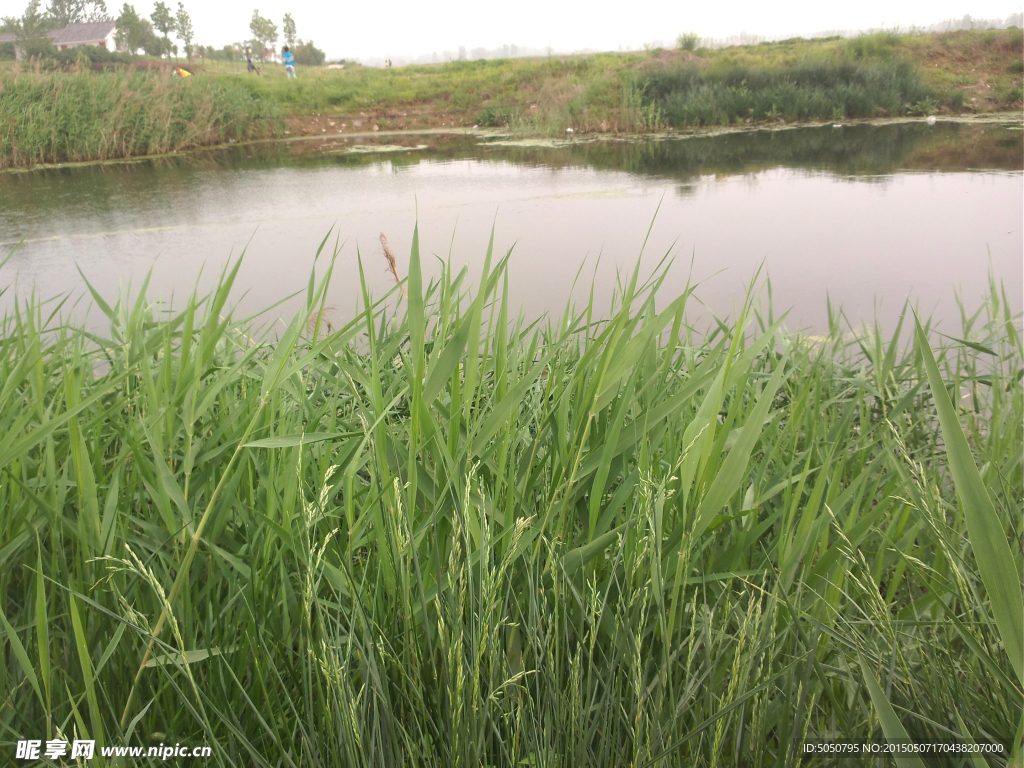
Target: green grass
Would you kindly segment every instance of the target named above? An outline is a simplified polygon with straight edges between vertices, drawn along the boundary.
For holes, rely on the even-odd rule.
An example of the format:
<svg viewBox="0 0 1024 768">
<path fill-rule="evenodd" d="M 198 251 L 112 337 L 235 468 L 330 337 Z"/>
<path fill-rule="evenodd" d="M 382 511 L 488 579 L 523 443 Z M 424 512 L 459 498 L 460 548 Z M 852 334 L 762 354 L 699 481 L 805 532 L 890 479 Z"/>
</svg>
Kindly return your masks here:
<svg viewBox="0 0 1024 768">
<path fill-rule="evenodd" d="M 265 337 L 227 308 L 237 262 L 213 293 L 174 308 L 148 303 L 144 284 L 131 302 L 94 301 L 111 328 L 101 335 L 60 319 L 67 304 L 24 299 L 4 320 L 0 341 L 0 741 L 87 733 L 102 744 L 209 744 L 214 766 L 794 765 L 804 739 L 907 735 L 922 741 L 957 739 L 1001 744 L 994 766 L 1021 752 L 1021 510 L 1024 403 L 1020 325 L 997 285 L 952 339 L 916 323 L 909 309 L 897 329 L 850 332 L 836 309 L 822 337 L 793 336 L 753 293 L 739 314 L 698 335 L 685 320 L 696 297 L 659 295 L 660 276 L 623 275 L 612 307 L 569 308 L 559 317 L 528 324 L 510 306 L 504 261 L 488 251 L 482 276 L 447 271 L 425 283 L 415 236 L 403 290 L 377 301 L 364 290 L 361 314 L 339 329 L 322 319 L 331 266 L 325 254 L 294 318 Z"/>
<path fill-rule="evenodd" d="M 101 160 L 179 151 L 227 141 L 265 136 L 273 132 L 277 108 L 272 104 L 254 97 L 233 82 L 195 77 L 180 79 L 164 74 L 126 73 L 96 74 L 89 72 L 18 71 L 13 69 L 0 72 L 0 123 L 6 127 L 0 135 L 0 168 L 33 164 Z"/>
<path fill-rule="evenodd" d="M 934 91 L 923 84 L 912 64 L 905 61 L 864 64 L 860 62 L 824 63 L 807 61 L 791 66 L 710 68 L 705 72 L 694 64 L 653 69 L 644 85 L 643 100 L 655 106 L 670 125 L 678 127 L 728 124 L 770 120 L 828 120 L 933 113 L 937 107 Z"/>
<path fill-rule="evenodd" d="M 564 111 L 567 117 L 587 115 L 590 120 L 615 119 L 620 109 L 624 84 L 630 79 L 630 67 L 644 60 L 644 54 L 600 54 L 584 57 L 464 61 L 438 65 L 418 65 L 389 70 L 361 67 L 339 70 L 300 67 L 297 80 L 288 81 L 278 65 L 266 65 L 263 77 L 245 76 L 241 82 L 255 94 L 278 103 L 290 114 L 327 113 L 371 117 L 387 128 L 451 125 L 500 124 L 487 117 L 489 106 L 515 118 L 515 122 L 552 120 Z M 567 125 L 559 121 L 560 133 Z"/>
<path fill-rule="evenodd" d="M 409 66 L 391 70 L 357 67 L 340 71 L 304 67 L 299 82 L 286 81 L 281 67 L 268 63 L 263 78 L 245 77 L 245 85 L 262 96 L 277 101 L 291 114 L 325 113 L 371 116 L 385 128 L 419 127 L 423 124 L 506 126 L 523 133 L 561 135 L 568 125 L 585 132 L 637 132 L 732 122 L 824 120 L 1013 108 L 1019 101 L 1020 76 L 1014 66 L 1020 61 L 1022 40 L 1018 31 L 934 33 L 930 34 L 884 32 L 851 38 L 801 39 L 690 52 L 657 50 L 620 55 L 602 54 L 535 59 L 485 60 Z M 231 65 L 210 63 L 213 71 L 223 71 Z"/>
</svg>

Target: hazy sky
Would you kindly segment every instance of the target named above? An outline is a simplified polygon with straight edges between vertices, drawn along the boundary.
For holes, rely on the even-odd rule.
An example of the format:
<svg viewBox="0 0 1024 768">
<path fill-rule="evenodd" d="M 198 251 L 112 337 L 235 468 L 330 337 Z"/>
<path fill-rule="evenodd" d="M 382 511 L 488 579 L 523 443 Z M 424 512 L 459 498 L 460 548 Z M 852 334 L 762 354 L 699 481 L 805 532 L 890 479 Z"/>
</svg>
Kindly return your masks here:
<svg viewBox="0 0 1024 768">
<path fill-rule="evenodd" d="M 691 30 L 704 37 L 727 37 L 744 32 L 766 36 L 816 33 L 823 30 L 925 25 L 970 13 L 975 18 L 1003 18 L 1022 9 L 1021 0 L 858 0 L 854 2 L 777 3 L 760 0 L 733 0 L 729 2 L 682 3 L 677 0 L 648 0 L 635 7 L 627 3 L 582 2 L 578 0 L 520 0 L 508 3 L 455 0 L 428 3 L 423 0 L 389 0 L 373 2 L 326 2 L 322 0 L 183 0 L 193 19 L 197 43 L 219 45 L 249 38 L 248 26 L 254 7 L 279 25 L 285 12 L 292 12 L 300 38 L 311 39 L 331 57 L 357 58 L 410 56 L 475 47 L 492 48 L 511 43 L 527 47 L 551 46 L 556 50 L 639 48 L 654 40 L 673 41 L 680 32 Z M 0 0 L 1 16 L 20 15 L 26 0 Z M 152 0 L 136 0 L 135 9 L 148 17 L 152 9 Z M 107 0 L 108 9 L 115 17 L 124 0 Z"/>
</svg>

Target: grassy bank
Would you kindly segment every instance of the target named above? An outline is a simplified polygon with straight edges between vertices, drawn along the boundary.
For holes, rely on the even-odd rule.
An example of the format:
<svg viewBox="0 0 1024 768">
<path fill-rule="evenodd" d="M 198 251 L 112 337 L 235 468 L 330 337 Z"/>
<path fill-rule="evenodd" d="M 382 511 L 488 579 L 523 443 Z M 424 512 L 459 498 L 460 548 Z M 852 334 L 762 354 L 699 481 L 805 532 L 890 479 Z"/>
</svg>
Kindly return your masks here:
<svg viewBox="0 0 1024 768">
<path fill-rule="evenodd" d="M 395 129 L 491 127 L 534 135 L 563 136 L 567 127 L 582 133 L 633 133 L 723 125 L 754 125 L 811 120 L 833 121 L 869 117 L 1021 109 L 1022 39 L 1020 30 L 923 34 L 874 34 L 852 39 L 795 40 L 727 48 L 523 59 L 465 61 L 391 69 L 300 67 L 299 80 L 287 80 L 280 64 L 266 63 L 262 77 L 247 74 L 238 62 L 211 61 L 195 65 L 197 75 L 185 83 L 121 71 L 77 75 L 45 74 L 13 76 L 10 65 L 1 70 L 0 119 L 15 119 L 14 142 L 0 137 L 0 166 L 166 152 L 227 140 L 268 135 L 328 135 Z M 270 118 L 289 116 L 276 132 Z"/>
<path fill-rule="evenodd" d="M 199 77 L 180 79 L 167 74 L 63 72 L 11 69 L 0 71 L 0 122 L 5 128 L 0 134 L 0 168 L 36 164 L 108 159 L 174 152 L 228 141 L 272 135 L 277 107 L 252 95 L 236 83 Z"/>
<path fill-rule="evenodd" d="M 0 692 L 0 741 L 87 734 L 101 745 L 211 745 L 214 766 L 793 765 L 805 739 L 887 737 L 1000 744 L 996 766 L 1021 750 L 1021 529 L 1024 396 L 1020 327 L 997 287 L 954 339 L 915 330 L 910 312 L 899 328 L 850 335 L 836 312 L 827 335 L 810 340 L 791 336 L 759 301 L 700 337 L 683 321 L 690 296 L 657 296 L 658 282 L 626 274 L 611 311 L 591 305 L 532 326 L 515 320 L 502 261 L 489 255 L 478 283 L 450 272 L 424 286 L 415 236 L 405 284 L 340 328 L 325 320 L 326 256 L 295 318 L 268 343 L 226 309 L 233 270 L 214 294 L 171 311 L 145 302 L 96 304 L 111 320 L 106 339 L 54 319 L 55 305 L 21 304 L 0 333 Z"/>
<path fill-rule="evenodd" d="M 690 52 L 663 50 L 633 53 L 463 62 L 385 70 L 358 67 L 344 70 L 304 69 L 298 82 L 288 82 L 278 66 L 268 65 L 263 78 L 244 77 L 247 88 L 277 102 L 293 117 L 291 132 L 332 133 L 340 127 L 298 118 L 317 114 L 335 116 L 350 132 L 356 119 L 366 128 L 412 128 L 443 125 L 508 127 L 525 133 L 561 135 L 567 126 L 583 132 L 637 132 L 697 126 L 820 119 L 831 120 L 873 116 L 984 111 L 1021 108 L 1021 30 L 921 34 L 880 33 L 851 39 L 795 40 Z"/>
</svg>

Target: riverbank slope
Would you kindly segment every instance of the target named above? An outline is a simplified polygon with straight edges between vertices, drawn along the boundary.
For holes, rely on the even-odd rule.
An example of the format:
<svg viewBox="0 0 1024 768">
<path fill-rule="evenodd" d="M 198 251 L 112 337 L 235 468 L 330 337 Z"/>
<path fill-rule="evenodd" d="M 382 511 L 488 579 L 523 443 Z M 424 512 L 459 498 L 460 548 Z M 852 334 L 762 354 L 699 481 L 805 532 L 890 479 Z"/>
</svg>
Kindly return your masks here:
<svg viewBox="0 0 1024 768">
<path fill-rule="evenodd" d="M 555 136 L 572 127 L 574 133 L 632 133 L 689 127 L 933 114 L 968 114 L 1021 108 L 1022 34 L 1014 30 L 915 34 L 883 33 L 848 39 L 795 40 L 697 51 L 661 50 L 634 53 L 460 62 L 385 70 L 358 67 L 344 70 L 304 69 L 299 81 L 287 81 L 279 67 L 266 66 L 263 78 L 242 77 L 247 88 L 264 98 L 273 99 L 289 117 L 286 128 L 290 135 L 445 127 L 501 127 L 525 134 Z"/>
<path fill-rule="evenodd" d="M 0 122 L 13 127 L 0 142 L 0 167 L 132 157 L 264 137 L 280 138 L 437 129 L 495 129 L 522 135 L 549 137 L 588 134 L 632 134 L 714 127 L 744 127 L 905 116 L 956 115 L 1022 109 L 1022 39 L 1020 29 L 921 34 L 882 33 L 847 39 L 794 40 L 718 49 L 670 50 L 529 59 L 463 61 L 386 70 L 355 66 L 347 69 L 301 68 L 299 80 L 287 80 L 281 67 L 268 63 L 261 78 L 224 62 L 198 63 L 195 76 L 181 80 L 162 73 L 19 71 L 17 66 L 0 70 Z"/>
</svg>

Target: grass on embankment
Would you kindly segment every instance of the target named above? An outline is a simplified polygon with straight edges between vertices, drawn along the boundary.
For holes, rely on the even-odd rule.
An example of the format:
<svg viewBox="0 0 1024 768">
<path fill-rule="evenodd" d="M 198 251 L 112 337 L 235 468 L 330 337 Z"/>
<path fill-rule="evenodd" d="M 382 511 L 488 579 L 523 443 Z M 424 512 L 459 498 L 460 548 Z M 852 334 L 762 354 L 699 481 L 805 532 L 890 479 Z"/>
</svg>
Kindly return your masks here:
<svg viewBox="0 0 1024 768">
<path fill-rule="evenodd" d="M 287 80 L 280 65 L 265 64 L 263 77 L 245 73 L 241 63 L 212 61 L 196 65 L 196 76 L 184 82 L 161 81 L 159 75 L 134 74 L 125 82 L 124 73 L 14 76 L 10 67 L 0 67 L 0 119 L 15 118 L 14 143 L 0 134 L 0 167 L 30 163 L 113 158 L 179 150 L 230 139 L 253 138 L 274 132 L 275 116 L 291 116 L 276 135 L 320 135 L 391 129 L 495 127 L 526 134 L 562 136 L 569 126 L 577 132 L 644 132 L 712 125 L 749 124 L 982 111 L 1020 108 L 1022 38 L 1019 30 L 930 34 L 873 34 L 851 39 L 797 40 L 692 52 L 672 51 L 464 62 L 383 70 L 356 66 L 342 70 L 300 67 L 298 80 Z"/>
<path fill-rule="evenodd" d="M 272 135 L 276 106 L 251 94 L 234 81 L 195 77 L 183 79 L 164 74 L 130 73 L 52 72 L 15 68 L 0 72 L 0 158 L 0 168 L 25 165 L 109 159 L 174 152 L 222 142 Z"/>
<path fill-rule="evenodd" d="M 1021 30 L 919 34 L 880 33 L 849 39 L 795 40 L 719 49 L 569 56 L 543 60 L 513 59 L 410 66 L 389 70 L 358 67 L 341 70 L 300 68 L 298 81 L 287 81 L 279 66 L 267 64 L 263 78 L 241 75 L 253 92 L 274 100 L 290 115 L 322 114 L 347 118 L 346 130 L 353 131 L 353 118 L 382 129 L 439 126 L 506 126 L 524 132 L 560 135 L 569 126 L 580 132 L 634 132 L 703 125 L 806 119 L 828 120 L 875 116 L 1006 109 L 1021 105 Z M 298 120 L 291 125 L 292 133 L 331 131 L 341 127 Z M 211 62 L 212 71 L 225 68 Z"/>
<path fill-rule="evenodd" d="M 774 766 L 795 764 L 804 741 L 893 736 L 999 744 L 992 766 L 1021 751 L 1021 530 L 1024 361 L 1019 324 L 996 287 L 958 335 L 933 352 L 909 315 L 889 335 L 872 328 L 851 339 L 835 315 L 825 336 L 809 341 L 782 333 L 779 320 L 750 308 L 701 339 L 683 322 L 689 296 L 656 298 L 658 284 L 627 275 L 606 321 L 592 304 L 546 324 L 515 322 L 503 263 L 491 264 L 472 287 L 464 271 L 424 286 L 415 238 L 399 312 L 365 297 L 363 314 L 336 330 L 322 321 L 326 281 L 311 278 L 304 305 L 272 345 L 227 313 L 232 271 L 213 295 L 174 310 L 138 301 L 96 306 L 111 319 L 107 339 L 53 319 L 51 305 L 19 304 L 0 332 L 0 730 L 5 751 L 17 739 L 87 736 L 104 745 L 212 745 L 217 766 L 546 765 Z"/>
</svg>

